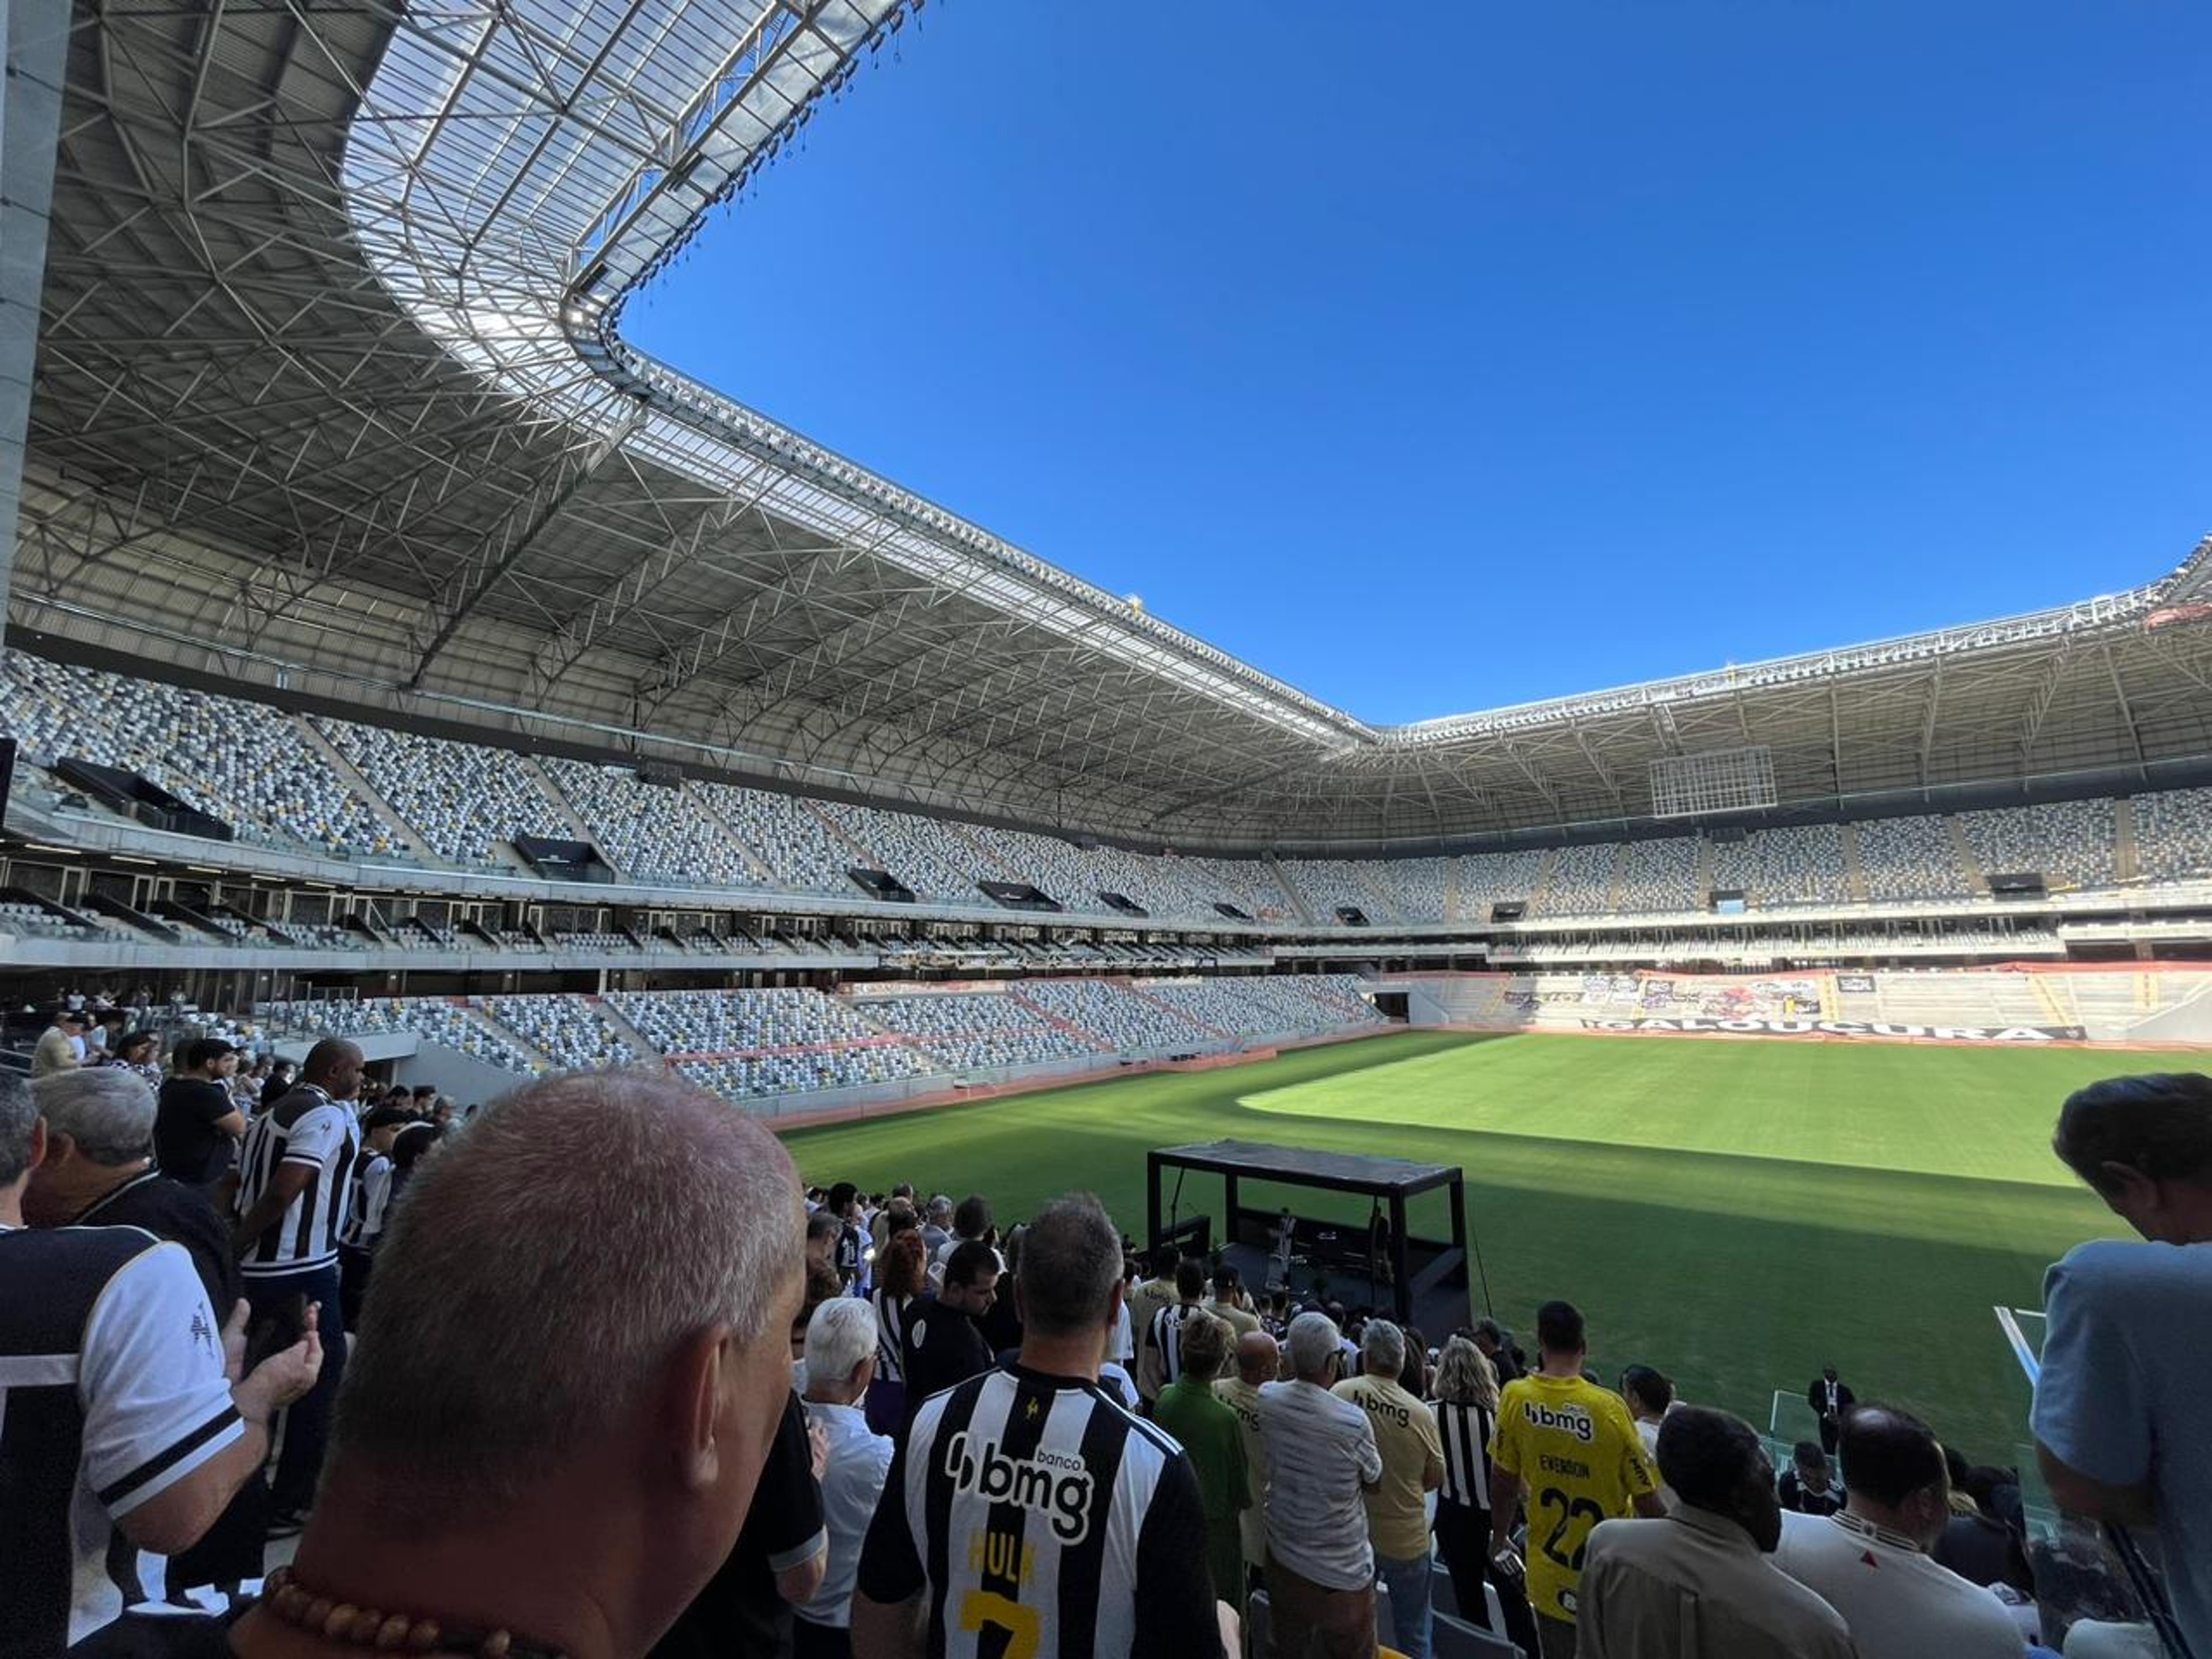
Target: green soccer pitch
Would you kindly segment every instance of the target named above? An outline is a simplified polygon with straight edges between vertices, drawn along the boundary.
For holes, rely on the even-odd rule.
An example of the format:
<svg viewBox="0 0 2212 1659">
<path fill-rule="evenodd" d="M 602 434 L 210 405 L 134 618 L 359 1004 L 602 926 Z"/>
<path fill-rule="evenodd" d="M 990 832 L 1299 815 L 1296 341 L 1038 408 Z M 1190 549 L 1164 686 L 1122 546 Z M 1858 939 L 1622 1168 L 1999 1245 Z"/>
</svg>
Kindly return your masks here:
<svg viewBox="0 0 2212 1659">
<path fill-rule="evenodd" d="M 1146 1151 L 1222 1136 L 1461 1164 L 1496 1314 L 1529 1346 L 1534 1307 L 1553 1296 L 1574 1300 L 1589 1317 L 1592 1367 L 1610 1383 L 1627 1363 L 1650 1363 L 1674 1377 L 1682 1397 L 1734 1409 L 1765 1429 L 1775 1389 L 1797 1395 L 1830 1359 L 1862 1397 L 1915 1409 L 1976 1462 L 2025 1462 L 2027 1389 L 1990 1310 L 2039 1307 L 2042 1269 L 2076 1241 L 2117 1232 L 2117 1222 L 2049 1152 L 2056 1108 L 2070 1090 L 2104 1076 L 2186 1067 L 2192 1057 L 2119 1051 L 1413 1032 L 1291 1054 L 1237 1067 L 1148 1075 L 791 1133 L 787 1142 L 808 1181 L 988 1195 L 1003 1225 L 1060 1190 L 1094 1190 L 1131 1235 L 1142 1235 Z M 1218 1181 L 1192 1176 L 1181 1212 L 1219 1213 Z M 1443 1196 L 1415 1200 L 1413 1230 L 1440 1235 Z M 1366 1299 L 1364 1279 L 1334 1288 L 1349 1304 Z M 1248 1182 L 1243 1202 L 1272 1206 L 1277 1195 Z M 1322 1213 L 1306 1195 L 1289 1200 L 1302 1217 Z"/>
</svg>

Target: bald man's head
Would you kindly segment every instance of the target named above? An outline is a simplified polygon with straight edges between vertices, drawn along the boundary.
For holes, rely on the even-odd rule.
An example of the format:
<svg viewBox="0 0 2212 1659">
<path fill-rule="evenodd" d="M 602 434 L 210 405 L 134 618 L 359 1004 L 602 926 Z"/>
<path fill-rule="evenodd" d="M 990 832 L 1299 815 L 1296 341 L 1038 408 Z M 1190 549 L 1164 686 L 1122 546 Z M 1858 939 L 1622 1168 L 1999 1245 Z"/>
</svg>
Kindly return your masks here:
<svg viewBox="0 0 2212 1659">
<path fill-rule="evenodd" d="M 319 1040 L 310 1050 L 301 1067 L 301 1081 L 319 1086 L 334 1100 L 350 1100 L 358 1093 L 364 1061 L 363 1051 L 350 1041 L 332 1037 Z"/>
<path fill-rule="evenodd" d="M 1239 1377 L 1246 1382 L 1256 1385 L 1277 1380 L 1279 1365 L 1279 1346 L 1275 1339 L 1262 1329 L 1244 1334 L 1238 1340 L 1236 1353 Z"/>
</svg>

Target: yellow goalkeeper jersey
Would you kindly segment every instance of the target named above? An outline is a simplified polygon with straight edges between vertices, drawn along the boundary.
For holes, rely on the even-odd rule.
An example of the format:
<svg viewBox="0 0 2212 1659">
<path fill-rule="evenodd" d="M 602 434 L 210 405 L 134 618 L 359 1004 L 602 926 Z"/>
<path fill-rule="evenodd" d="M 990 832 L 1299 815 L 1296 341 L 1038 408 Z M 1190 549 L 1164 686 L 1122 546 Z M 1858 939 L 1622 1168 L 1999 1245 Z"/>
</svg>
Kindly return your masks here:
<svg viewBox="0 0 2212 1659">
<path fill-rule="evenodd" d="M 1533 1375 L 1512 1381 L 1503 1392 L 1492 1445 L 1492 1462 L 1528 1485 L 1527 1580 L 1531 1605 L 1543 1615 L 1571 1623 L 1576 1617 L 1576 1596 L 1589 1533 L 1602 1520 L 1631 1516 L 1637 1496 L 1656 1492 L 1656 1481 L 1625 1403 L 1617 1395 L 1582 1379 Z"/>
</svg>

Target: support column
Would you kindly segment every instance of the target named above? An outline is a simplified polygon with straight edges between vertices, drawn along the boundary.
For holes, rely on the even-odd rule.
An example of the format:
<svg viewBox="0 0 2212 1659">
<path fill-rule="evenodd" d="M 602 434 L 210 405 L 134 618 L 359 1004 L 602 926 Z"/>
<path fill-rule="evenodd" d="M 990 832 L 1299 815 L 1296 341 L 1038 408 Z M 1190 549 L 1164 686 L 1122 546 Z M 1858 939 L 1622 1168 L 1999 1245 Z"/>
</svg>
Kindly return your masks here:
<svg viewBox="0 0 2212 1659">
<path fill-rule="evenodd" d="M 40 307 L 70 9 L 69 0 L 0 0 L 0 34 L 4 34 L 4 74 L 0 76 L 0 620 L 4 618 L 17 535 L 17 518 Z"/>
</svg>

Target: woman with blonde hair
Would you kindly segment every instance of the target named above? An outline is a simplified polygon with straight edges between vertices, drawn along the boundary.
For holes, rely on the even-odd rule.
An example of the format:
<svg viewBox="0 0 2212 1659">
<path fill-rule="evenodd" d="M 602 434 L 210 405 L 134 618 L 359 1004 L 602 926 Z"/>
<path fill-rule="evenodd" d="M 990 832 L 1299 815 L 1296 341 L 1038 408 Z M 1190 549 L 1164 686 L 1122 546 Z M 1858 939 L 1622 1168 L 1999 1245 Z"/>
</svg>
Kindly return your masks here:
<svg viewBox="0 0 2212 1659">
<path fill-rule="evenodd" d="M 1539 1640 L 1523 1588 L 1490 1560 L 1491 1512 L 1489 1446 L 1495 1429 L 1499 1398 L 1498 1378 L 1491 1362 L 1468 1336 L 1455 1334 L 1443 1349 L 1437 1364 L 1433 1407 L 1443 1449 L 1444 1477 L 1437 1496 L 1434 1531 L 1462 1618 L 1486 1630 L 1492 1629 L 1484 1590 L 1486 1580 L 1496 1589 L 1507 1638 L 1535 1659 Z"/>
</svg>

